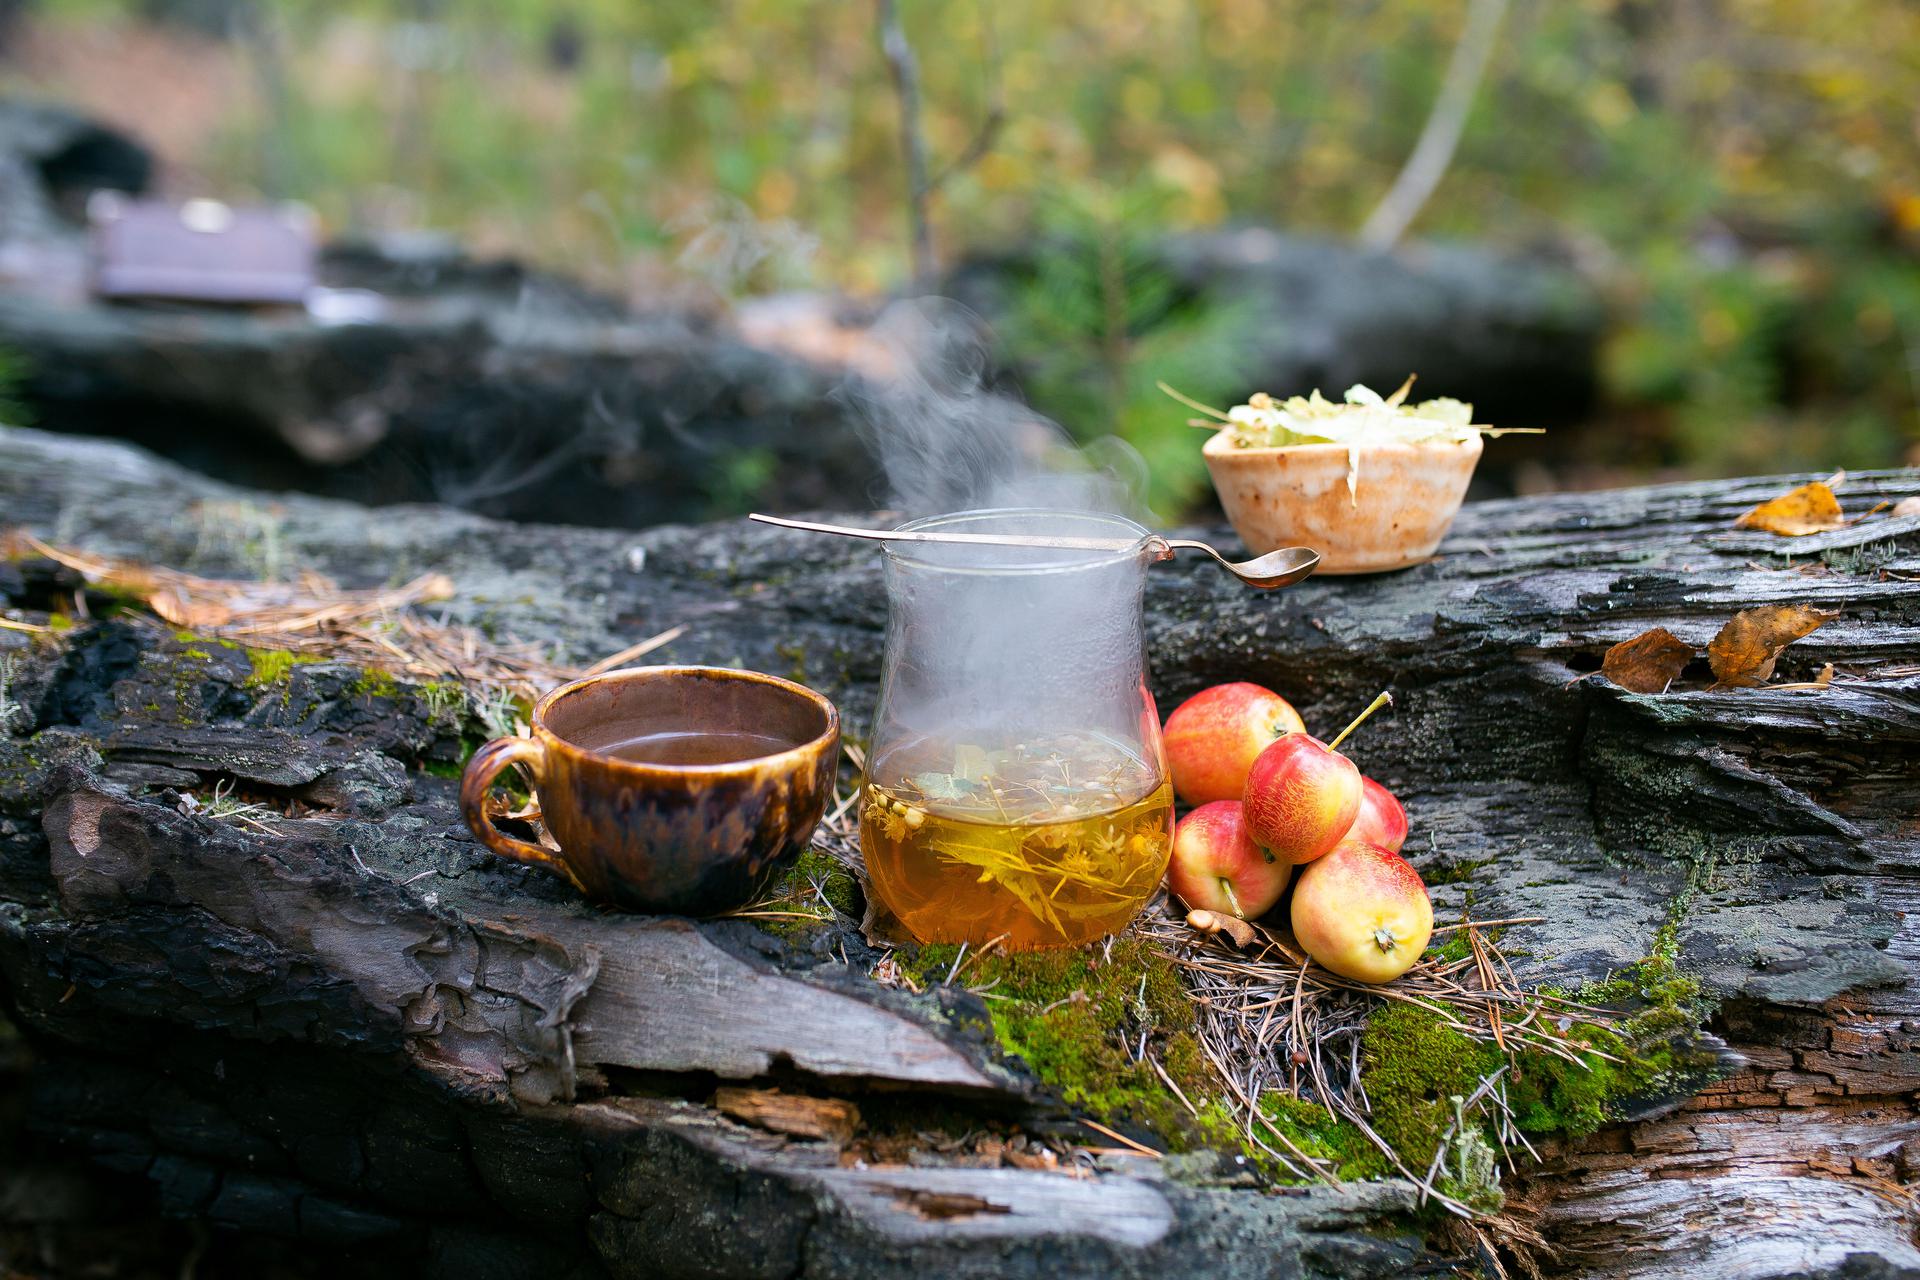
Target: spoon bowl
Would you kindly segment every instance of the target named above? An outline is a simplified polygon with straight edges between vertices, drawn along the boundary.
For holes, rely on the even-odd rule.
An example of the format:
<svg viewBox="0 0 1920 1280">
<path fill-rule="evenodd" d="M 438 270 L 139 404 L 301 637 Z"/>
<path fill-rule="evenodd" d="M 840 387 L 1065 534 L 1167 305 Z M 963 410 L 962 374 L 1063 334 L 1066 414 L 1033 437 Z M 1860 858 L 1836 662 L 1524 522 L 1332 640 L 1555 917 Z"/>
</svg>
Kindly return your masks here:
<svg viewBox="0 0 1920 1280">
<path fill-rule="evenodd" d="M 1208 543 L 1187 539 L 1159 539 L 1168 551 L 1160 558 L 1170 559 L 1176 550 L 1197 550 L 1212 558 L 1221 567 L 1247 585 L 1262 590 L 1276 589 L 1297 583 L 1313 573 L 1321 558 L 1317 551 L 1306 547 L 1284 547 L 1246 561 L 1237 562 L 1229 561 Z"/>
</svg>

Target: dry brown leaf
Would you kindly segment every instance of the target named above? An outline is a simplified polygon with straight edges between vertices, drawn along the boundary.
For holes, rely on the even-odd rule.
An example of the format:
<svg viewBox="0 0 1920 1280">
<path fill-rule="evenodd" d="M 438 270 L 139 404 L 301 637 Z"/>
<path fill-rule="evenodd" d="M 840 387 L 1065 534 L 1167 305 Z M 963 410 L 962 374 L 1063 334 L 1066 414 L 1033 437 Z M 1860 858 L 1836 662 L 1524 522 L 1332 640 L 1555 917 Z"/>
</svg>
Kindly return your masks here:
<svg viewBox="0 0 1920 1280">
<path fill-rule="evenodd" d="M 1694 647 L 1664 628 L 1657 627 L 1611 647 L 1602 659 L 1601 674 L 1629 691 L 1644 694 L 1663 693 L 1695 655 Z"/>
<path fill-rule="evenodd" d="M 1901 500 L 1894 504 L 1890 514 L 1894 517 L 1899 517 L 1920 515 L 1920 496 L 1913 496 Z"/>
<path fill-rule="evenodd" d="M 1797 488 L 1781 496 L 1759 504 L 1736 519 L 1735 527 L 1757 529 L 1785 536 L 1801 536 L 1844 528 L 1845 522 L 1840 505 L 1828 482 L 1816 481 Z"/>
<path fill-rule="evenodd" d="M 1756 687 L 1770 678 L 1782 649 L 1823 625 L 1839 613 L 1801 605 L 1773 605 L 1744 610 L 1729 620 L 1707 647 L 1713 675 L 1720 684 L 1733 687 Z"/>
</svg>

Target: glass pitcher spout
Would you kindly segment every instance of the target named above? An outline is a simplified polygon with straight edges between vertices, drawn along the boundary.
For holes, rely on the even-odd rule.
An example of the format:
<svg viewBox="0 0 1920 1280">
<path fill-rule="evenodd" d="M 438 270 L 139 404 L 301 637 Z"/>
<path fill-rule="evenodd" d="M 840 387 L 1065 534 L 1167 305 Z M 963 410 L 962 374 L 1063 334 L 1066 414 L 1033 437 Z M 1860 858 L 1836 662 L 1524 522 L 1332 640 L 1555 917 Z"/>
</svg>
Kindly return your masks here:
<svg viewBox="0 0 1920 1280">
<path fill-rule="evenodd" d="M 1146 570 L 1165 541 L 1118 515 L 1023 509 L 964 512 L 913 522 L 903 529 L 1111 538 L 1119 545 L 1097 550 L 900 542 L 887 545 L 886 571 L 890 613 L 884 673 L 860 815 L 862 844 L 875 894 L 913 935 L 926 942 L 992 942 L 1012 949 L 1082 942 L 1124 927 L 1156 892 L 1171 850 L 1172 799 L 1147 672 L 1142 607 Z"/>
</svg>

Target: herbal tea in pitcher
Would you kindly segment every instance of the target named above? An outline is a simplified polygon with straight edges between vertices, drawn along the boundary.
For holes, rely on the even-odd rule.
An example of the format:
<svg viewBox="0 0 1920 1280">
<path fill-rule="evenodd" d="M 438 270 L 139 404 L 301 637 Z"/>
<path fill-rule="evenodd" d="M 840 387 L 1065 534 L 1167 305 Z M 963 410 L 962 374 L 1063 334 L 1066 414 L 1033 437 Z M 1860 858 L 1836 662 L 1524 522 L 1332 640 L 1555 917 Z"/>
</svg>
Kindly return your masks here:
<svg viewBox="0 0 1920 1280">
<path fill-rule="evenodd" d="M 886 546 L 890 618 L 885 670 L 861 812 L 861 841 L 875 897 L 919 940 L 1029 948 L 1082 942 L 1124 928 L 1156 892 L 1170 854 L 1172 803 L 1153 700 L 1147 689 L 1141 600 L 1151 548 L 1147 530 L 1117 516 L 1041 510 L 997 510 L 941 516 L 905 527 L 947 533 L 1020 533 L 1102 539 L 1106 547 L 1070 548 L 898 542 Z"/>
<path fill-rule="evenodd" d="M 890 752 L 887 775 L 869 782 L 861 811 L 862 846 L 876 891 L 913 935 L 925 941 L 978 941 L 999 937 L 1009 950 L 1081 942 L 1124 928 L 1153 893 L 1168 866 L 1173 796 L 1163 771 L 1120 744 L 1095 735 L 1059 734 L 992 752 L 973 744 L 907 743 Z"/>
</svg>

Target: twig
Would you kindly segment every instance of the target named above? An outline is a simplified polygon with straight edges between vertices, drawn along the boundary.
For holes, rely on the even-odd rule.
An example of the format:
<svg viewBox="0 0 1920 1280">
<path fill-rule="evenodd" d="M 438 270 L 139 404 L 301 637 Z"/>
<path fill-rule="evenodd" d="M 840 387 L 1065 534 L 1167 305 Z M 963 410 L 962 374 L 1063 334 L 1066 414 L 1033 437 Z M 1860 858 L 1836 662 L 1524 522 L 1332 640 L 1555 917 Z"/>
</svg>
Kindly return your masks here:
<svg viewBox="0 0 1920 1280">
<path fill-rule="evenodd" d="M 1163 1158 L 1163 1153 L 1134 1140 L 1104 1125 L 1081 1116 L 1080 1123 L 1100 1134 L 1122 1144 L 1133 1151 L 1157 1159 Z"/>
<path fill-rule="evenodd" d="M 1369 249 L 1386 250 L 1397 244 L 1444 176 L 1459 142 L 1508 4 L 1508 0 L 1470 0 L 1465 26 L 1448 65 L 1442 87 L 1415 146 L 1391 187 L 1359 231 L 1359 242 Z"/>
<path fill-rule="evenodd" d="M 1545 923 L 1546 917 L 1514 917 L 1491 920 L 1470 920 L 1447 924 L 1436 924 L 1431 931 L 1436 934 L 1462 928 L 1479 929 Z"/>
<path fill-rule="evenodd" d="M 1149 1058 L 1147 1060 L 1162 1081 L 1189 1112 L 1193 1116 L 1197 1119 L 1200 1113 L 1184 1091 L 1165 1069 L 1157 1059 Z"/>
<path fill-rule="evenodd" d="M 913 276 L 916 287 L 931 283 L 935 270 L 928 214 L 929 187 L 926 148 L 922 130 L 919 70 L 914 51 L 902 28 L 894 0 L 875 0 L 881 45 L 899 103 L 900 143 L 907 170 L 908 207 Z"/>
<path fill-rule="evenodd" d="M 876 0 L 876 14 L 882 50 L 899 104 L 901 150 L 907 171 L 907 196 L 913 280 L 916 289 L 930 288 L 937 271 L 929 213 L 931 199 L 949 179 L 973 166 L 988 153 L 1003 126 L 1006 113 L 998 76 L 997 45 L 990 21 L 983 11 L 989 84 L 989 101 L 985 117 L 969 144 L 948 164 L 931 175 L 921 118 L 922 102 L 919 63 L 899 17 L 896 0 Z"/>
<path fill-rule="evenodd" d="M 680 638 L 688 629 L 686 625 L 679 625 L 657 634 L 608 656 L 588 667 L 580 673 L 584 677 L 595 676 L 618 668 L 635 659 L 643 656 Z"/>
</svg>

